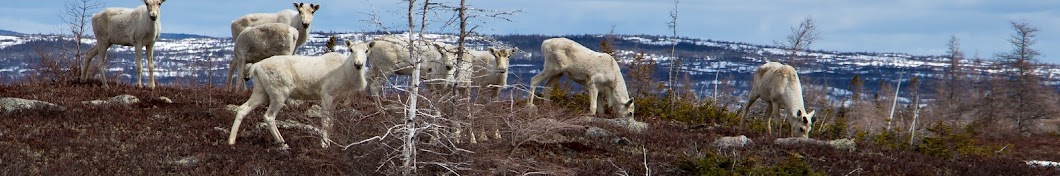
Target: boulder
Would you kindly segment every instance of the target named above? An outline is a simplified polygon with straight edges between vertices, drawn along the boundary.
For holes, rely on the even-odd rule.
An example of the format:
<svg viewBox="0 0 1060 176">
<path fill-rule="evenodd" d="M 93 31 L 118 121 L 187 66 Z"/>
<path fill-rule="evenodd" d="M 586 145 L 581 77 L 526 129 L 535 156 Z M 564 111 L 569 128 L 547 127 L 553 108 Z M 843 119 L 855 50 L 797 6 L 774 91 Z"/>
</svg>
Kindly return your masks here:
<svg viewBox="0 0 1060 176">
<path fill-rule="evenodd" d="M 751 145 L 754 142 L 744 135 L 739 135 L 741 136 L 734 136 L 722 137 L 714 141 L 713 145 L 717 148 L 721 149 L 740 148 Z"/>
<path fill-rule="evenodd" d="M 309 131 L 317 134 L 321 134 L 321 130 L 318 128 L 311 125 L 301 123 L 291 119 L 288 119 L 284 120 L 276 120 L 277 128 L 288 129 L 295 129 Z M 268 124 L 264 122 L 260 122 L 258 123 L 257 123 L 256 127 L 262 129 L 268 129 Z"/>
<path fill-rule="evenodd" d="M 53 108 L 61 110 L 65 110 L 65 108 L 52 103 L 43 101 L 36 100 L 32 100 L 17 98 L 9 97 L 0 98 L 0 108 L 4 113 L 8 113 L 20 110 L 35 109 Z"/>
<path fill-rule="evenodd" d="M 585 132 L 585 135 L 590 138 L 603 138 L 612 137 L 613 135 L 608 130 L 597 127 L 588 127 Z"/>
<path fill-rule="evenodd" d="M 238 112 L 240 105 L 235 105 L 229 104 L 224 107 L 225 110 L 234 114 Z"/>
<path fill-rule="evenodd" d="M 624 118 L 610 119 L 587 116 L 582 118 L 583 121 L 590 122 L 604 123 L 615 126 L 623 127 L 633 132 L 638 133 L 642 132 L 648 128 L 649 124 L 642 122 L 637 121 L 632 118 Z"/>
<path fill-rule="evenodd" d="M 173 103 L 175 102 L 171 99 L 167 97 L 163 96 L 157 98 L 159 99 L 159 100 L 166 103 Z"/>
<path fill-rule="evenodd" d="M 184 157 L 174 158 L 166 160 L 161 161 L 161 163 L 165 166 L 170 169 L 177 170 L 181 170 L 186 169 L 193 168 L 201 162 L 202 158 L 201 154 L 199 155 L 193 155 Z"/>
<path fill-rule="evenodd" d="M 838 139 L 829 141 L 819 140 L 809 138 L 795 137 L 789 138 L 779 138 L 774 141 L 775 144 L 780 145 L 790 146 L 809 145 L 815 145 L 828 146 L 835 149 L 840 150 L 854 151 L 856 148 L 856 144 L 853 140 L 847 139 Z"/>
<path fill-rule="evenodd" d="M 129 105 L 137 103 L 141 102 L 140 101 L 137 97 L 131 95 L 126 94 L 120 95 L 104 100 L 103 100 L 82 101 L 81 104 L 92 105 L 116 104 L 125 105 Z"/>
</svg>

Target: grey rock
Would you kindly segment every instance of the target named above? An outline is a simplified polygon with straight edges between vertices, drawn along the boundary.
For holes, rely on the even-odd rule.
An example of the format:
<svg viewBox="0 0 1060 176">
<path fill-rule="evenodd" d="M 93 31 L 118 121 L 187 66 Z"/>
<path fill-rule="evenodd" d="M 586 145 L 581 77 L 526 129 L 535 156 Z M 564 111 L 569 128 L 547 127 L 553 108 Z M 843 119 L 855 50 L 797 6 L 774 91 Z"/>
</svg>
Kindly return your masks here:
<svg viewBox="0 0 1060 176">
<path fill-rule="evenodd" d="M 854 151 L 856 148 L 856 144 L 853 140 L 847 139 L 840 139 L 828 141 L 818 140 L 809 138 L 795 137 L 790 138 L 779 138 L 774 141 L 777 145 L 797 146 L 798 145 L 817 145 L 828 146 L 838 150 Z"/>
<path fill-rule="evenodd" d="M 588 116 L 581 119 L 590 122 L 597 122 L 611 124 L 609 125 L 624 127 L 633 132 L 638 133 L 642 132 L 648 128 L 650 124 L 643 122 L 639 122 L 632 118 L 626 118 L 608 119 Z"/>
<path fill-rule="evenodd" d="M 318 128 L 311 125 L 305 124 L 289 119 L 285 120 L 276 120 L 277 128 L 288 129 L 296 129 L 314 132 L 317 134 L 321 134 L 321 130 Z M 262 129 L 268 129 L 268 124 L 265 122 L 259 122 L 256 127 Z"/>
<path fill-rule="evenodd" d="M 624 137 L 616 137 L 611 141 L 615 144 L 620 145 L 627 145 L 631 144 L 630 140 Z"/>
<path fill-rule="evenodd" d="M 853 140 L 849 139 L 838 139 L 830 141 L 829 140 L 829 145 L 836 149 L 840 150 L 855 151 L 856 149 L 856 144 Z"/>
<path fill-rule="evenodd" d="M 713 145 L 717 148 L 722 149 L 736 148 L 740 148 L 748 146 L 752 144 L 754 142 L 748 138 L 744 135 L 739 135 L 741 136 L 734 136 L 722 137 L 714 141 Z"/>
<path fill-rule="evenodd" d="M 229 104 L 230 105 L 226 105 L 224 109 L 227 111 L 228 111 L 234 114 L 237 113 L 240 107 L 239 105 L 235 105 Z"/>
<path fill-rule="evenodd" d="M 195 156 L 189 156 L 185 157 L 181 157 L 176 159 L 162 161 L 163 164 L 170 166 L 168 167 L 184 169 L 185 168 L 189 168 L 193 167 L 199 163 L 200 163 L 201 159 L 199 157 Z"/>
<path fill-rule="evenodd" d="M 608 130 L 597 127 L 588 127 L 585 132 L 585 135 L 590 138 L 605 138 L 613 136 Z"/>
<path fill-rule="evenodd" d="M 308 117 L 321 118 L 325 117 L 326 113 L 323 109 L 323 108 L 318 105 L 314 105 L 305 111 L 305 115 Z"/>
<path fill-rule="evenodd" d="M 6 113 L 12 112 L 20 110 L 33 109 L 52 108 L 56 108 L 60 110 L 65 110 L 65 108 L 49 102 L 42 101 L 17 98 L 9 97 L 0 98 L 0 108 Z"/>
<path fill-rule="evenodd" d="M 117 95 L 119 96 L 112 97 L 106 100 L 100 100 L 82 101 L 81 104 L 92 105 L 116 104 L 126 105 L 129 105 L 137 103 L 141 102 L 140 101 L 137 97 L 131 95 L 125 94 L 121 95 Z"/>
<path fill-rule="evenodd" d="M 110 98 L 109 101 L 113 103 L 123 104 L 128 105 L 128 104 L 132 104 L 140 102 L 140 100 L 136 97 L 131 95 L 125 94 L 121 95 L 120 95 Z"/>
<path fill-rule="evenodd" d="M 173 103 L 175 102 L 171 99 L 167 97 L 163 96 L 159 97 L 158 99 L 166 103 Z"/>
<path fill-rule="evenodd" d="M 790 146 L 795 145 L 828 145 L 828 143 L 824 141 L 817 140 L 809 138 L 795 137 L 791 137 L 787 138 L 779 138 L 774 141 L 775 144 L 780 145 L 786 145 Z"/>
</svg>

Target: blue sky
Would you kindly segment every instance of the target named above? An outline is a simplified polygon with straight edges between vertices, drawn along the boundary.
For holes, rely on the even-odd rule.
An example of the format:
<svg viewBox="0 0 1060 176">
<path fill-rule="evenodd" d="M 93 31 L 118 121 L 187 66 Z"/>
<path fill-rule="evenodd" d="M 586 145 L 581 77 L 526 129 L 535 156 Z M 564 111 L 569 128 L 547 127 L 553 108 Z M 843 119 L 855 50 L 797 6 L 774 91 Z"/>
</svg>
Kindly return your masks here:
<svg viewBox="0 0 1060 176">
<path fill-rule="evenodd" d="M 758 44 L 772 44 L 774 40 L 782 40 L 789 32 L 789 28 L 808 16 L 815 17 L 821 37 L 810 49 L 850 51 L 898 52 L 922 55 L 940 55 L 945 53 L 945 45 L 951 35 L 960 38 L 963 50 L 971 57 L 978 52 L 982 58 L 992 58 L 994 54 L 1012 48 L 1006 41 L 1013 32 L 1008 21 L 1024 21 L 1041 29 L 1035 48 L 1042 52 L 1041 61 L 1060 64 L 1060 1 L 1024 0 L 902 0 L 880 1 L 854 0 L 683 0 L 679 5 L 678 31 L 681 36 Z M 666 35 L 671 33 L 666 24 L 673 6 L 673 1 L 663 0 L 468 0 L 473 7 L 485 9 L 510 10 L 520 9 L 524 12 L 512 17 L 513 22 L 489 19 L 480 20 L 479 24 L 489 24 L 478 29 L 480 33 L 497 34 L 566 34 L 607 33 L 614 24 L 616 33 Z M 186 33 L 225 37 L 230 36 L 229 23 L 243 14 L 276 11 L 293 8 L 291 0 L 170 0 L 162 6 L 163 31 L 167 33 Z M 377 12 L 387 27 L 398 28 L 404 20 L 400 11 L 406 6 L 397 0 L 307 0 L 302 2 L 322 4 L 311 29 L 319 31 L 375 31 L 383 28 L 363 21 L 370 18 L 364 13 Z M 25 33 L 57 33 L 62 26 L 58 16 L 65 0 L 7 0 L 0 10 L 0 28 Z M 106 0 L 107 7 L 132 7 L 142 4 L 137 0 Z M 441 26 L 448 16 L 433 19 L 430 25 Z M 432 28 L 436 32 L 454 32 L 452 27 L 444 29 Z M 456 0 L 433 0 L 437 2 L 456 3 Z"/>
</svg>

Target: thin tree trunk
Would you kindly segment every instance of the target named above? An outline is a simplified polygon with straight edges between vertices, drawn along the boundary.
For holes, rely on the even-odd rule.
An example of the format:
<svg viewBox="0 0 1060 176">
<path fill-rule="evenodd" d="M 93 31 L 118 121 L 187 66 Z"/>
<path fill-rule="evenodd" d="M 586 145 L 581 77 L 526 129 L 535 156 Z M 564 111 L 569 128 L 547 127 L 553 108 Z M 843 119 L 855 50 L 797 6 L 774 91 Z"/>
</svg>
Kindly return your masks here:
<svg viewBox="0 0 1060 176">
<path fill-rule="evenodd" d="M 890 131 L 891 129 L 893 118 L 897 103 L 898 97 L 898 95 L 900 91 L 901 79 L 903 78 L 899 77 L 895 92 L 895 94 L 890 114 L 887 120 L 887 125 L 886 130 Z"/>
<path fill-rule="evenodd" d="M 415 25 L 413 20 L 414 16 L 413 10 L 414 8 L 415 0 L 409 0 L 408 13 L 408 27 L 409 31 L 408 40 L 408 50 L 410 58 L 413 60 L 414 68 L 409 83 L 410 88 L 406 113 L 405 128 L 406 134 L 402 153 L 405 160 L 403 164 L 402 173 L 404 175 L 411 175 L 415 174 L 415 155 L 416 151 L 415 140 L 416 128 L 415 121 L 417 109 L 418 90 L 420 81 L 421 61 L 414 52 L 416 36 L 414 31 Z"/>
</svg>

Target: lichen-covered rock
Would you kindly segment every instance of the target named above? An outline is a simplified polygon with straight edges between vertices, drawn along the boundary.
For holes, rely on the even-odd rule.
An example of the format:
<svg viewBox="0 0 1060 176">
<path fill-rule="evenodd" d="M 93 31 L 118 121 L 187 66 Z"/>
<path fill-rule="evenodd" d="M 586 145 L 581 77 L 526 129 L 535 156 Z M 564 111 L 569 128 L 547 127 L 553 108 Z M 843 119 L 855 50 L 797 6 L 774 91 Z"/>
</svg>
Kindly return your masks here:
<svg viewBox="0 0 1060 176">
<path fill-rule="evenodd" d="M 18 98 L 8 97 L 0 98 L 0 108 L 4 113 L 8 113 L 20 110 L 32 109 L 55 108 L 61 110 L 65 110 L 65 108 L 52 103 L 43 101 L 35 100 L 31 100 Z"/>
<path fill-rule="evenodd" d="M 648 123 L 636 121 L 635 119 L 631 118 L 622 118 L 610 119 L 587 116 L 583 118 L 584 121 L 591 122 L 606 123 L 614 126 L 618 126 L 626 128 L 631 131 L 637 133 L 643 132 L 645 130 L 649 127 Z"/>
<path fill-rule="evenodd" d="M 829 141 L 829 145 L 836 149 L 841 150 L 853 151 L 856 150 L 856 144 L 853 140 L 849 139 L 835 139 L 837 140 L 833 140 Z"/>
<path fill-rule="evenodd" d="M 189 156 L 177 158 L 166 160 L 161 161 L 164 165 L 171 169 L 185 169 L 192 168 L 199 164 L 201 160 L 202 156 L 200 155 L 191 155 L 193 156 Z"/>
<path fill-rule="evenodd" d="M 112 97 L 106 100 L 100 100 L 82 101 L 82 104 L 91 105 L 117 104 L 125 105 L 129 105 L 137 103 L 141 102 L 140 101 L 137 97 L 131 95 L 125 94 L 121 95 L 120 95 L 113 97 Z"/>
<path fill-rule="evenodd" d="M 318 105 L 314 105 L 305 111 L 305 115 L 309 117 L 320 118 L 324 118 L 326 114 L 326 113 L 323 109 L 323 108 Z"/>
<path fill-rule="evenodd" d="M 588 127 L 585 132 L 586 136 L 592 138 L 604 138 L 614 136 L 608 130 L 597 127 Z"/>
<path fill-rule="evenodd" d="M 290 129 L 297 129 L 312 132 L 318 134 L 320 134 L 322 131 L 318 128 L 311 125 L 301 123 L 297 121 L 289 119 L 285 120 L 276 120 L 277 128 Z M 256 127 L 263 129 L 268 129 L 268 124 L 265 122 L 260 122 L 258 123 L 257 123 Z"/>
<path fill-rule="evenodd" d="M 853 140 L 847 139 L 840 139 L 828 141 L 818 140 L 809 138 L 795 137 L 789 138 L 779 138 L 774 141 L 777 145 L 795 146 L 798 145 L 817 145 L 828 146 L 838 150 L 842 150 L 853 151 L 856 149 L 856 144 Z"/>
<path fill-rule="evenodd" d="M 713 145 L 717 148 L 721 149 L 738 148 L 748 146 L 753 143 L 751 140 L 744 135 L 739 135 L 741 136 L 734 136 L 722 137 L 714 141 Z"/>
<path fill-rule="evenodd" d="M 166 103 L 173 103 L 175 102 L 171 99 L 167 97 L 163 96 L 157 98 L 159 99 L 159 100 Z"/>
<path fill-rule="evenodd" d="M 224 107 L 225 110 L 234 114 L 238 112 L 240 106 L 239 105 L 235 105 L 229 104 Z"/>
</svg>

